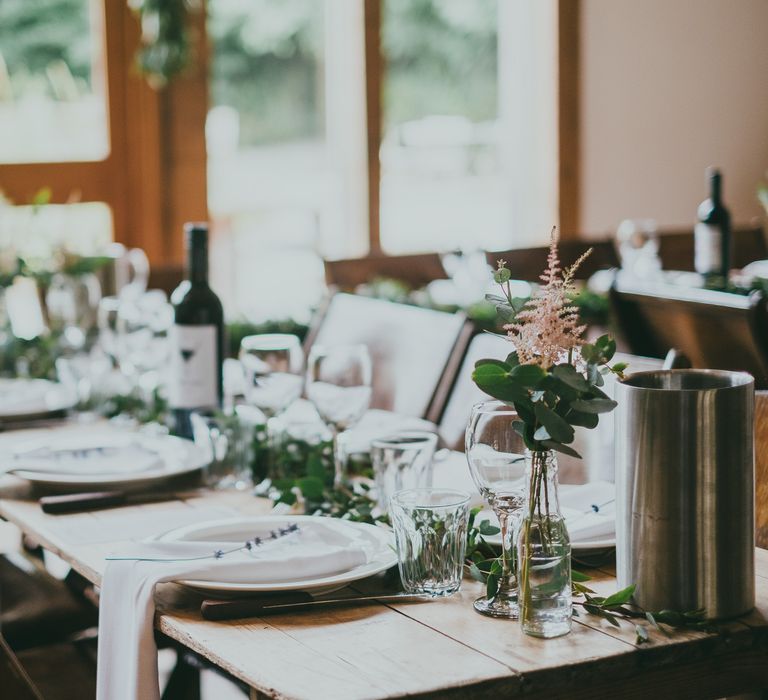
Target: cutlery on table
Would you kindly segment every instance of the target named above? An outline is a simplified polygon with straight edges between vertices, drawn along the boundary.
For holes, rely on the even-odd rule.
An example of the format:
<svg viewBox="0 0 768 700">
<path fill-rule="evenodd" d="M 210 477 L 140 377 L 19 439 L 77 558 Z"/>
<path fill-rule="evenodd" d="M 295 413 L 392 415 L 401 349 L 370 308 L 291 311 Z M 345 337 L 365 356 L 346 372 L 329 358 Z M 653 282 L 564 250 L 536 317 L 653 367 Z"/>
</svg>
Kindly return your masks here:
<svg viewBox="0 0 768 700">
<path fill-rule="evenodd" d="M 425 601 L 435 599 L 433 595 L 421 593 L 388 593 L 377 595 L 350 596 L 333 598 L 314 598 L 310 593 L 298 591 L 284 594 L 255 598 L 223 600 L 205 599 L 201 605 L 201 614 L 205 620 L 219 621 L 262 616 L 286 612 L 295 612 L 314 609 L 319 607 L 364 604 L 370 604 L 380 602 L 392 602 Z"/>
<path fill-rule="evenodd" d="M 102 492 L 79 493 L 60 495 L 44 496 L 39 499 L 39 504 L 45 513 L 58 515 L 127 506 L 175 500 L 179 498 L 178 493 L 130 493 L 122 491 L 106 491 Z"/>
</svg>

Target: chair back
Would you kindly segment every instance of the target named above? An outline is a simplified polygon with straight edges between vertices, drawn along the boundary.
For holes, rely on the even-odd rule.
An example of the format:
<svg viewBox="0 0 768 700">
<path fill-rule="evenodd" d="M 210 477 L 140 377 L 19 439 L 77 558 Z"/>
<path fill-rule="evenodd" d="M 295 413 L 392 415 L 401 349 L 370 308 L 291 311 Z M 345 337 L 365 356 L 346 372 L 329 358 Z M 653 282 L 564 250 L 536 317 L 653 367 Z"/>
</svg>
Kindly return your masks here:
<svg viewBox="0 0 768 700">
<path fill-rule="evenodd" d="M 373 387 L 371 407 L 393 411 L 401 414 L 430 419 L 441 412 L 447 393 L 444 387 L 452 382 L 471 334 L 471 326 L 463 314 L 454 314 L 340 292 L 332 297 L 308 342 L 329 346 L 351 343 L 362 343 L 367 345 L 373 361 Z"/>
<path fill-rule="evenodd" d="M 436 279 L 446 279 L 446 274 L 438 253 L 408 255 L 394 256 L 375 255 L 362 258 L 324 261 L 326 281 L 328 286 L 339 290 L 353 292 L 357 286 L 370 282 L 378 277 L 391 278 L 404 282 L 411 288 L 421 288 Z"/>
<path fill-rule="evenodd" d="M 42 700 L 42 696 L 34 685 L 24 669 L 4 639 L 0 635 L 0 685 L 2 697 L 12 698 L 16 700 Z"/>
<path fill-rule="evenodd" d="M 661 283 L 649 284 L 617 282 L 612 291 L 612 303 L 621 332 L 631 352 L 652 357 L 663 357 L 670 348 L 676 348 L 689 358 L 694 368 L 734 370 L 750 372 L 755 378 L 757 388 L 768 388 L 768 312 L 764 295 L 757 293 L 747 296 L 715 291 L 680 287 Z"/>
</svg>

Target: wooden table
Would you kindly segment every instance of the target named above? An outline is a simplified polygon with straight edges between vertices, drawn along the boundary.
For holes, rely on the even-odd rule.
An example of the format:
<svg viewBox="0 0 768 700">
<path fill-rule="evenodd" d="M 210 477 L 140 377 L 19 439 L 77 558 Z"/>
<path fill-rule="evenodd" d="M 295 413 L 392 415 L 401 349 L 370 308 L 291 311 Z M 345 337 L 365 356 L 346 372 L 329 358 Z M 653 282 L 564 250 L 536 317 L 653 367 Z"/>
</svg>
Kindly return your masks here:
<svg viewBox="0 0 768 700">
<path fill-rule="evenodd" d="M 157 626 L 163 633 L 210 660 L 252 688 L 251 698 L 333 698 L 337 700 L 400 697 L 459 698 L 639 698 L 716 698 L 768 686 L 768 551 L 757 550 L 757 609 L 747 617 L 722 628 L 722 633 L 676 632 L 669 638 L 651 631 L 651 644 L 636 647 L 634 630 L 628 624 L 617 630 L 606 622 L 584 615 L 575 620 L 572 634 L 547 642 L 522 635 L 518 623 L 481 617 L 472 610 L 471 601 L 482 592 L 478 583 L 467 581 L 458 594 L 433 602 L 329 609 L 240 621 L 213 623 L 200 618 L 198 598 L 178 586 L 168 586 L 162 591 Z M 208 519 L 212 507 L 248 514 L 266 513 L 270 504 L 243 494 L 209 493 L 175 502 L 151 504 L 68 516 L 46 516 L 34 500 L 24 500 L 26 486 L 8 476 L 0 485 L 0 515 L 97 585 L 104 569 L 104 555 L 130 540 L 136 534 L 158 519 L 170 522 L 179 516 Z M 616 589 L 610 568 L 593 572 L 597 588 L 608 592 Z M 103 541 L 110 531 L 120 531 L 123 537 Z"/>
</svg>

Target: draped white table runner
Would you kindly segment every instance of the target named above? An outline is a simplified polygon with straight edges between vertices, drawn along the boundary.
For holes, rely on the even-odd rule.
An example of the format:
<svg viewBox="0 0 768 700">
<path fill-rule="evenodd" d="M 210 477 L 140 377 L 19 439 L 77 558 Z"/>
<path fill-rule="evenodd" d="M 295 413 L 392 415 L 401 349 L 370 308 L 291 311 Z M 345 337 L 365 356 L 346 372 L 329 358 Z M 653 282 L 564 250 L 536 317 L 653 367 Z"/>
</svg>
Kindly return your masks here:
<svg viewBox="0 0 768 700">
<path fill-rule="evenodd" d="M 160 696 L 158 677 L 157 654 L 153 631 L 155 606 L 154 593 L 156 585 L 164 582 L 193 579 L 210 581 L 263 583 L 306 579 L 340 573 L 366 563 L 367 556 L 363 547 L 355 544 L 329 544 L 322 523 L 267 543 L 249 552 L 244 550 L 226 554 L 220 558 L 213 556 L 216 550 L 228 551 L 242 542 L 162 542 L 132 545 L 129 549 L 114 556 L 141 557 L 148 559 L 170 559 L 174 561 L 109 560 L 103 577 L 100 601 L 97 686 L 97 700 L 158 700 Z M 206 557 L 190 561 L 180 560 L 193 557 Z"/>
</svg>

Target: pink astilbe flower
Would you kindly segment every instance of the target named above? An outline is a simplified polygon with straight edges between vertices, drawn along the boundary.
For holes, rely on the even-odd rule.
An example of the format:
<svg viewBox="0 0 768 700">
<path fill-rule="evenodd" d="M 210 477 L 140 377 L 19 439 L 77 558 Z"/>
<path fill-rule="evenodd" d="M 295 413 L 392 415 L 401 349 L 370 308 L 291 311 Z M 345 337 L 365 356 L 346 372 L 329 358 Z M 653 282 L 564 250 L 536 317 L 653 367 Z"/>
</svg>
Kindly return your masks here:
<svg viewBox="0 0 768 700">
<path fill-rule="evenodd" d="M 573 279 L 575 272 L 592 250 L 588 250 L 569 268 L 562 270 L 558 250 L 558 237 L 553 226 L 546 269 L 540 277 L 543 284 L 537 289 L 516 317 L 516 322 L 504 326 L 510 341 L 514 344 L 520 364 L 536 364 L 546 370 L 558 363 L 572 360 L 574 352 L 584 343 L 582 336 L 587 326 L 580 324 L 577 308 L 570 303 L 569 296 L 574 290 Z"/>
</svg>

